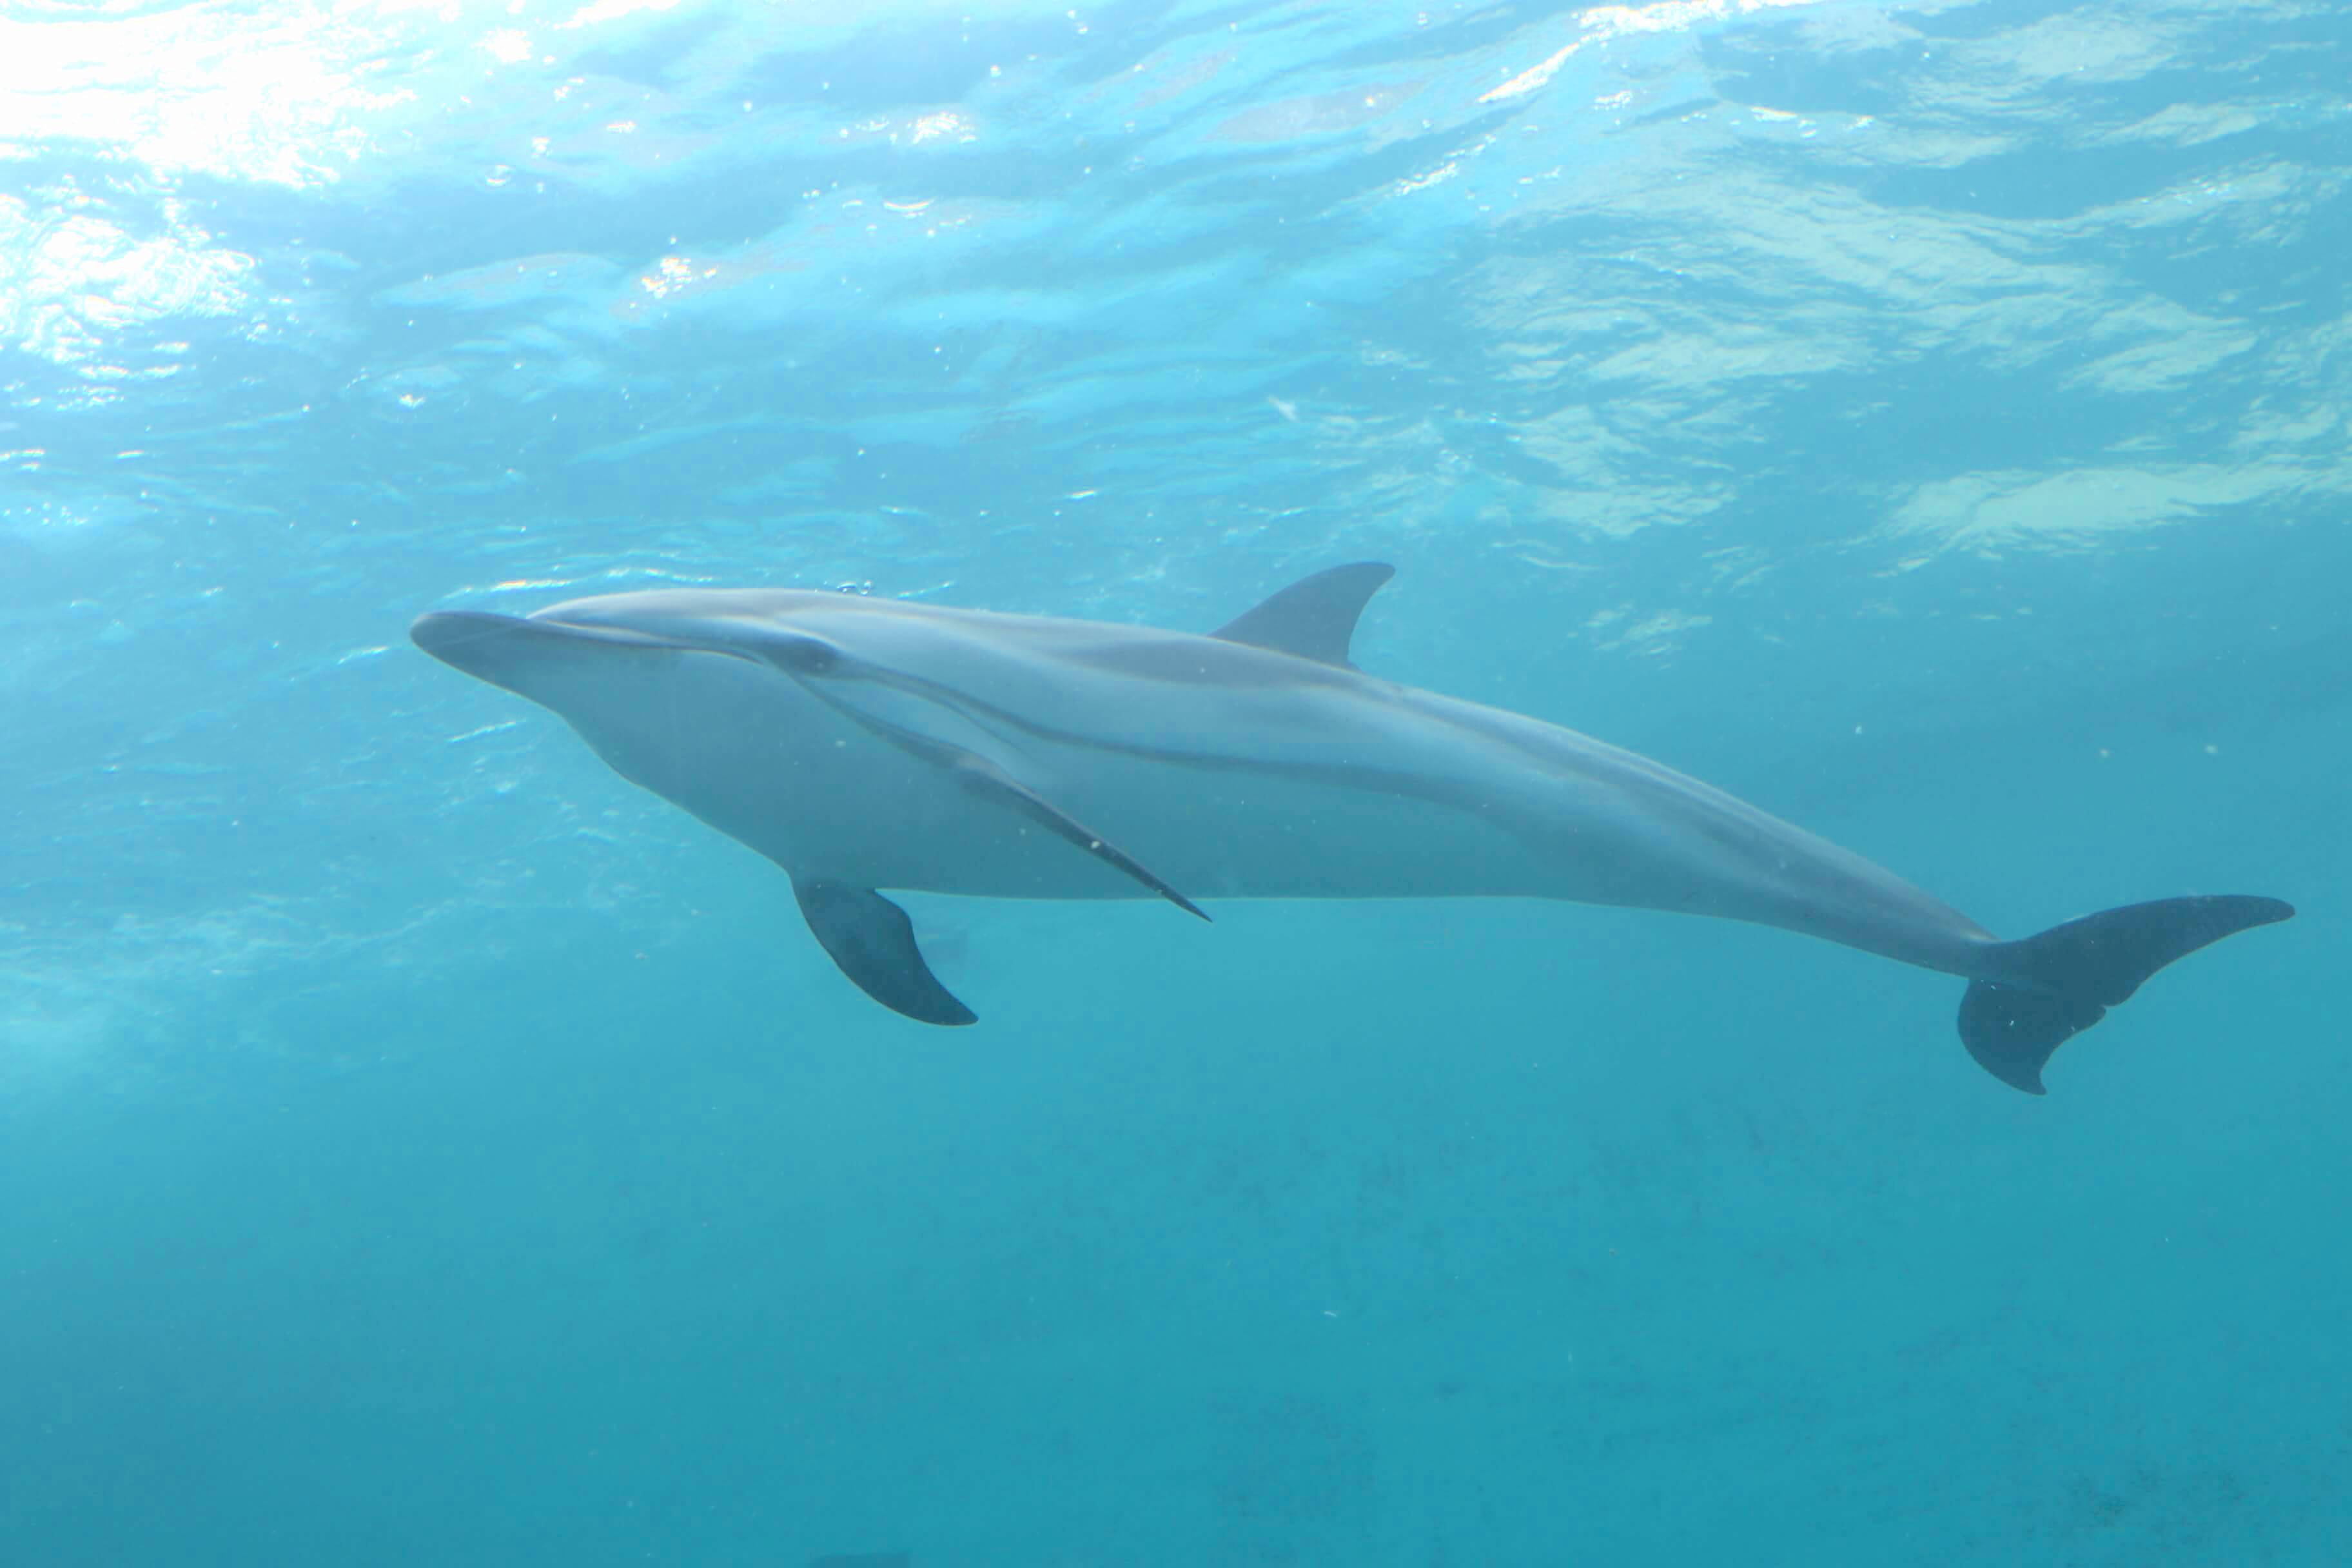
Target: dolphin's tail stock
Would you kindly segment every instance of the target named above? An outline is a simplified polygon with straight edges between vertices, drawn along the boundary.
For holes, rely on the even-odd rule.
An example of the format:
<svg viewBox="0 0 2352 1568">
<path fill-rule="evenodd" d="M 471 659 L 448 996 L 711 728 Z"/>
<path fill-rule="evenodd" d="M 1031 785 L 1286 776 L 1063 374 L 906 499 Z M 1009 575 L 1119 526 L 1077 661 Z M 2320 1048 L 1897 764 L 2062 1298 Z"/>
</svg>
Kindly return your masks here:
<svg viewBox="0 0 2352 1568">
<path fill-rule="evenodd" d="M 2031 1094 L 2043 1094 L 2041 1069 L 2060 1044 L 2095 1023 L 2159 970 L 2189 953 L 2242 930 L 2290 919 L 2296 911 L 2284 901 L 2255 896 L 2224 895 L 2170 899 L 2111 909 L 1990 950 L 1988 967 L 2002 978 L 1972 980 L 1961 1002 L 1957 1024 L 1963 1042 L 1973 1059 L 2003 1082 Z"/>
</svg>

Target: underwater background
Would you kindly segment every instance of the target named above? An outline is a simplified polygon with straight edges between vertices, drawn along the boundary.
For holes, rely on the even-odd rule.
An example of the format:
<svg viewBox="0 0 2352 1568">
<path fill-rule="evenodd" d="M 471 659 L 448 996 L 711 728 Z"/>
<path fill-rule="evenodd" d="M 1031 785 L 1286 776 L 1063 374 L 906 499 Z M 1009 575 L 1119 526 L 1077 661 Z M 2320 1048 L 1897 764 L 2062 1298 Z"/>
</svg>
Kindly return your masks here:
<svg viewBox="0 0 2352 1568">
<path fill-rule="evenodd" d="M 2286 0 L 1946 4 L 1054 4 L 14 0 L 0 32 L 0 1564 L 2332 1564 L 2352 1560 L 2352 1083 L 2343 907 L 2352 867 L 2352 9 Z M 1205 630 L 1309 570 L 1368 557 L 1398 563 L 1355 645 L 1374 673 L 1536 715 L 1654 755 L 1871 857 L 2011 936 L 2116 903 L 2205 890 L 2285 897 L 2304 916 L 2187 962 L 2056 1058 L 2046 1100 L 1994 1083 L 1958 1048 L 1956 982 L 1771 931 L 1523 901 L 1219 904 L 1211 928 L 1160 907 L 908 900 L 944 978 L 987 1022 L 932 1031 L 877 1008 L 834 973 L 772 867 L 611 774 L 555 718 L 416 653 L 409 618 L 664 584 L 803 586 Z"/>
</svg>

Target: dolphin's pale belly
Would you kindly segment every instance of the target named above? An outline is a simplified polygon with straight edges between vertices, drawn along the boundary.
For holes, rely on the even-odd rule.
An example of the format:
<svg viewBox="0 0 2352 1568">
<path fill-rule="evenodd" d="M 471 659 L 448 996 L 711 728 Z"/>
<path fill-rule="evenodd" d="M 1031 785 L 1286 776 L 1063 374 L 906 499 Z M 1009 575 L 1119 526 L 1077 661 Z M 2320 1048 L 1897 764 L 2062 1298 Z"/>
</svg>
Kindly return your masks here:
<svg viewBox="0 0 2352 1568">
<path fill-rule="evenodd" d="M 674 723 L 604 734 L 583 723 L 582 732 L 614 769 L 795 873 L 873 888 L 1006 898 L 1151 899 L 1151 889 L 1006 809 L 755 666 L 697 655 L 698 681 L 671 688 Z M 1350 789 L 1239 763 L 1192 766 L 1025 738 L 1000 742 L 998 756 L 1082 824 L 1194 898 L 1529 896 L 1580 898 L 1515 837 L 1460 809 L 1372 788 Z"/>
<path fill-rule="evenodd" d="M 1700 802 L 1661 815 L 1654 763 L 1633 789 L 1607 777 L 1606 757 L 1583 774 L 1528 765 L 1469 772 L 1389 736 L 1367 734 L 1344 763 L 1196 752 L 1184 761 L 1140 748 L 1068 743 L 1002 726 L 985 738 L 993 758 L 1079 823 L 1192 899 L 1529 896 L 1748 920 L 1821 935 L 1934 967 L 1963 972 L 1985 934 L 1965 918 L 1868 862 L 1685 779 Z M 1028 900 L 1154 898 L 1150 888 L 992 800 L 774 672 L 736 658 L 687 653 L 693 678 L 664 684 L 670 721 L 600 734 L 591 722 L 573 721 L 614 769 L 799 876 L 869 888 Z M 1458 704 L 1480 723 L 1509 722 L 1516 740 L 1590 760 L 1594 743 L 1535 721 Z"/>
</svg>

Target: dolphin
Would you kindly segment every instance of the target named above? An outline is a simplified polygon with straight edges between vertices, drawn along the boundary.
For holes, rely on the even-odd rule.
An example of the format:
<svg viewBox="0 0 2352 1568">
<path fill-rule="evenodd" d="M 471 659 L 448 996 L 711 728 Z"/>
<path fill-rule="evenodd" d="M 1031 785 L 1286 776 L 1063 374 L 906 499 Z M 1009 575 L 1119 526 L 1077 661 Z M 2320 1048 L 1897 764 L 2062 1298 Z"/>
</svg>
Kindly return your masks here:
<svg viewBox="0 0 2352 1568">
<path fill-rule="evenodd" d="M 976 1021 L 925 963 L 907 914 L 879 889 L 1025 899 L 1158 899 L 1205 921 L 1199 900 L 1234 898 L 1536 897 L 1710 916 L 1773 926 L 1967 979 L 1958 1028 L 1970 1056 L 2002 1083 L 2039 1095 L 2048 1057 L 2165 965 L 2220 938 L 2294 914 L 2284 901 L 2240 894 L 2179 898 L 2121 907 L 2009 942 L 1874 863 L 1659 763 L 1547 722 L 1378 679 L 1352 664 L 1349 647 L 1362 610 L 1393 568 L 1360 562 L 1309 575 L 1209 635 L 787 589 L 668 589 L 573 598 L 520 617 L 467 610 L 430 612 L 413 624 L 415 643 L 447 665 L 551 709 L 617 773 L 770 858 L 787 872 L 814 935 L 846 977 L 885 1007 L 936 1026 Z"/>
</svg>

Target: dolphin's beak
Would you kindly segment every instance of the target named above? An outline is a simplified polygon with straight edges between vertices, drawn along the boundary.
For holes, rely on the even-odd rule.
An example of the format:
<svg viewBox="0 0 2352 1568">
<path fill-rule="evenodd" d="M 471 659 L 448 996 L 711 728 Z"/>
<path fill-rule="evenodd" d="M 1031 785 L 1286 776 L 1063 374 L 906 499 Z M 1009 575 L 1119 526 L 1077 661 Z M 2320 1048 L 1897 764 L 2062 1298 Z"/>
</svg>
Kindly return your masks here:
<svg viewBox="0 0 2352 1568">
<path fill-rule="evenodd" d="M 615 651 L 630 653 L 696 651 L 698 645 L 619 625 L 579 624 L 541 616 L 519 617 L 475 610 L 426 613 L 411 626 L 411 637 L 421 649 L 459 671 L 551 707 L 569 676 L 589 669 L 606 675 Z"/>
<path fill-rule="evenodd" d="M 501 671 L 511 673 L 519 643 L 525 639 L 528 623 L 515 617 L 482 612 L 432 612 L 419 617 L 409 629 L 412 639 L 421 649 L 462 672 L 512 689 L 512 681 L 501 678 Z"/>
</svg>

